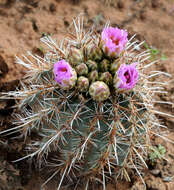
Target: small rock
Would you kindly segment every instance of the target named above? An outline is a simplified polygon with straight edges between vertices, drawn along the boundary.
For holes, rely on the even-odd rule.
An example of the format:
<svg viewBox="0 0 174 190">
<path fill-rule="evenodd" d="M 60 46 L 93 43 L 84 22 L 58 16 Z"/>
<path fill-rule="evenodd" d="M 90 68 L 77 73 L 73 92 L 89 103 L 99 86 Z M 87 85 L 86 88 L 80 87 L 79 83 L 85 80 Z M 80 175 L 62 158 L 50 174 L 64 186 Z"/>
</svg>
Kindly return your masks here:
<svg viewBox="0 0 174 190">
<path fill-rule="evenodd" d="M 150 171 L 154 176 L 159 176 L 160 174 L 160 170 L 156 169 L 154 169 Z"/>
</svg>

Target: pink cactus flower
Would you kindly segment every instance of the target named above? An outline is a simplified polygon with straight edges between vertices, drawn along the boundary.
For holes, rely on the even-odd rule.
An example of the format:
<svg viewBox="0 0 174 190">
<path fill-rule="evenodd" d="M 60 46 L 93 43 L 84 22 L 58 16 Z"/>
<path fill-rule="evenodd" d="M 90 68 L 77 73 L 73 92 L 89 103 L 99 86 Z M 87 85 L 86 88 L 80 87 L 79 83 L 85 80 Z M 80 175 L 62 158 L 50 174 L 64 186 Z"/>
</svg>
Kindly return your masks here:
<svg viewBox="0 0 174 190">
<path fill-rule="evenodd" d="M 77 75 L 73 68 L 71 67 L 69 63 L 64 60 L 61 60 L 54 64 L 54 66 L 53 71 L 55 76 L 55 80 L 62 88 L 67 89 L 73 87 L 75 84 L 76 78 L 77 80 Z"/>
<path fill-rule="evenodd" d="M 103 29 L 101 36 L 103 43 L 103 49 L 105 53 L 111 56 L 119 56 L 121 52 L 125 49 L 126 44 L 128 40 L 127 37 L 128 33 L 124 30 L 122 30 L 118 28 L 110 27 L 108 27 Z"/>
<path fill-rule="evenodd" d="M 119 80 L 118 85 L 117 83 L 117 88 L 129 90 L 133 88 L 136 84 L 138 80 L 138 72 L 136 68 L 137 62 L 131 64 L 130 65 L 122 64 L 117 72 L 117 77 Z"/>
</svg>

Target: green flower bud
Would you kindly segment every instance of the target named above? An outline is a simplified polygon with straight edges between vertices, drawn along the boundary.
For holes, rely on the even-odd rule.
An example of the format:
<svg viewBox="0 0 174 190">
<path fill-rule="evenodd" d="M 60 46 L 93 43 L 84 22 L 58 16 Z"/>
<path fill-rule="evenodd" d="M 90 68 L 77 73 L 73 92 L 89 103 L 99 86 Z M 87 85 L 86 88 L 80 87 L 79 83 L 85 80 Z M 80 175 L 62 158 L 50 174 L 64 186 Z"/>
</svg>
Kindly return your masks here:
<svg viewBox="0 0 174 190">
<path fill-rule="evenodd" d="M 99 78 L 99 80 L 104 82 L 108 85 L 112 84 L 112 75 L 108 72 L 104 72 L 104 74 L 103 72 Z"/>
<path fill-rule="evenodd" d="M 84 63 L 82 63 L 78 65 L 75 67 L 75 69 L 78 75 L 87 75 L 88 73 L 88 68 L 86 64 Z"/>
<path fill-rule="evenodd" d="M 109 70 L 109 61 L 106 59 L 105 59 L 101 62 L 100 63 L 100 68 L 102 72 L 105 72 Z"/>
<path fill-rule="evenodd" d="M 82 50 L 76 48 L 72 48 L 70 52 L 69 62 L 74 66 L 80 63 L 81 62 L 83 62 L 83 54 Z"/>
<path fill-rule="evenodd" d="M 80 76 L 77 80 L 77 87 L 80 92 L 86 92 L 88 90 L 89 86 L 89 82 L 88 78 L 84 77 L 85 76 Z"/>
<path fill-rule="evenodd" d="M 115 73 L 119 68 L 121 64 L 118 60 L 116 60 L 111 64 L 110 69 L 110 70 L 114 75 Z"/>
<path fill-rule="evenodd" d="M 103 55 L 102 50 L 98 47 L 93 47 L 91 50 L 90 56 L 93 60 L 98 61 L 100 61 L 102 59 Z"/>
<path fill-rule="evenodd" d="M 94 81 L 98 80 L 98 71 L 96 70 L 92 71 L 91 71 L 88 76 L 90 82 L 94 82 Z"/>
<path fill-rule="evenodd" d="M 90 70 L 97 70 L 97 63 L 95 62 L 96 61 L 88 60 L 86 64 L 87 64 L 87 65 Z"/>
<path fill-rule="evenodd" d="M 97 81 L 91 84 L 89 89 L 89 93 L 93 100 L 95 100 L 99 102 L 101 102 L 107 99 L 108 99 L 108 98 L 110 94 L 110 92 L 109 88 L 104 82 L 100 81 Z"/>
</svg>

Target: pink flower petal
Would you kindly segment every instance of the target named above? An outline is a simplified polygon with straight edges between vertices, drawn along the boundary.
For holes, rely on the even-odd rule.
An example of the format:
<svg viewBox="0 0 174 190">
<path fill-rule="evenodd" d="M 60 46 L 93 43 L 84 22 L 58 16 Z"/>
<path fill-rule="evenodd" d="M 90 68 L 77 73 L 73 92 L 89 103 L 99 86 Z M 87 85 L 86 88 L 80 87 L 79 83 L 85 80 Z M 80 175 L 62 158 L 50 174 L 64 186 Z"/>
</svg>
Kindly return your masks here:
<svg viewBox="0 0 174 190">
<path fill-rule="evenodd" d="M 137 63 L 133 63 L 129 65 L 123 64 L 122 64 L 117 72 L 117 76 L 119 79 L 119 84 L 118 88 L 124 89 L 128 90 L 133 88 L 136 84 L 138 80 L 138 72 L 136 68 Z"/>
<path fill-rule="evenodd" d="M 69 81 L 71 79 L 72 73 L 72 68 L 65 60 L 62 60 L 58 61 L 58 62 L 54 64 L 54 68 L 53 70 L 55 77 L 56 82 L 60 84 L 61 86 L 65 86 L 67 81 Z"/>
<path fill-rule="evenodd" d="M 125 49 L 126 44 L 128 40 L 127 37 L 128 33 L 124 30 L 119 29 L 119 28 L 108 27 L 103 30 L 101 35 L 103 43 L 105 44 L 103 45 L 104 51 L 108 51 L 109 55 L 113 54 L 118 55 Z"/>
</svg>

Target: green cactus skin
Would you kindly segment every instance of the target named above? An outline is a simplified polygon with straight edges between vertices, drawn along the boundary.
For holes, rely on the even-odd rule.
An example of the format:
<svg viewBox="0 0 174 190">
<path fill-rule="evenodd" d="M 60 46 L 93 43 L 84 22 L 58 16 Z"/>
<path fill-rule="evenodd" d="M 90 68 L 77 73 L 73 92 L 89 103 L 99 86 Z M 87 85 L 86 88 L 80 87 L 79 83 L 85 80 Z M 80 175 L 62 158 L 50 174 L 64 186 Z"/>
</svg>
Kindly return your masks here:
<svg viewBox="0 0 174 190">
<path fill-rule="evenodd" d="M 108 85 L 101 81 L 94 82 L 98 79 L 98 70 L 89 65 L 88 61 L 96 63 L 98 67 L 102 60 L 107 59 L 102 53 L 101 48 L 96 45 L 101 44 L 98 36 L 90 30 L 87 34 L 83 29 L 82 19 L 78 18 L 76 22 L 74 21 L 77 39 L 71 39 L 67 42 L 55 47 L 55 43 L 49 36 L 45 36 L 42 41 L 52 47 L 50 52 L 46 53 L 44 59 L 34 55 L 29 54 L 32 58 L 33 62 L 29 61 L 31 59 L 22 60 L 17 58 L 18 63 L 24 66 L 28 69 L 28 74 L 21 84 L 21 89 L 13 92 L 9 92 L 5 94 L 6 99 L 14 97 L 18 104 L 18 107 L 21 113 L 17 115 L 18 121 L 16 126 L 0 133 L 0 134 L 9 133 L 21 132 L 26 139 L 29 136 L 31 131 L 35 131 L 41 137 L 29 144 L 27 150 L 32 152 L 19 160 L 35 157 L 38 162 L 34 163 L 44 167 L 47 163 L 47 158 L 51 159 L 49 166 L 54 168 L 55 172 L 45 183 L 57 174 L 59 175 L 58 190 L 59 190 L 65 178 L 71 183 L 79 181 L 85 184 L 83 189 L 87 189 L 90 182 L 101 181 L 104 190 L 106 186 L 107 181 L 114 179 L 118 176 L 124 177 L 130 181 L 129 170 L 136 171 L 141 178 L 142 170 L 147 167 L 146 162 L 151 144 L 151 137 L 155 135 L 159 136 L 160 125 L 154 113 L 159 114 L 166 114 L 161 112 L 156 111 L 153 106 L 154 102 L 154 95 L 159 87 L 163 88 L 163 83 L 151 81 L 151 74 L 149 77 L 144 70 L 153 64 L 148 59 L 147 51 L 139 53 L 134 50 L 134 45 L 133 38 L 130 39 L 122 56 L 121 63 L 132 61 L 139 62 L 138 68 L 139 72 L 139 82 L 132 90 L 124 92 L 120 92 L 111 87 L 109 91 Z M 78 65 L 88 62 L 86 65 L 92 70 L 87 77 L 82 76 L 78 78 L 76 88 L 69 90 L 61 89 L 54 80 L 53 71 L 53 64 L 61 59 L 66 59 L 74 68 Z M 86 48 L 96 50 L 91 54 L 84 55 L 83 53 Z M 100 91 L 97 91 L 100 84 L 105 88 L 104 95 L 100 95 Z M 105 69 L 100 72 L 101 77 L 110 70 Z M 116 80 L 115 74 L 112 68 L 112 80 Z M 159 75 L 165 72 L 154 72 Z M 76 46 L 73 50 L 69 47 Z M 138 48 L 141 44 L 135 46 Z M 113 60 L 109 60 L 105 62 L 110 62 Z M 88 84 L 90 88 L 88 93 Z"/>
</svg>

